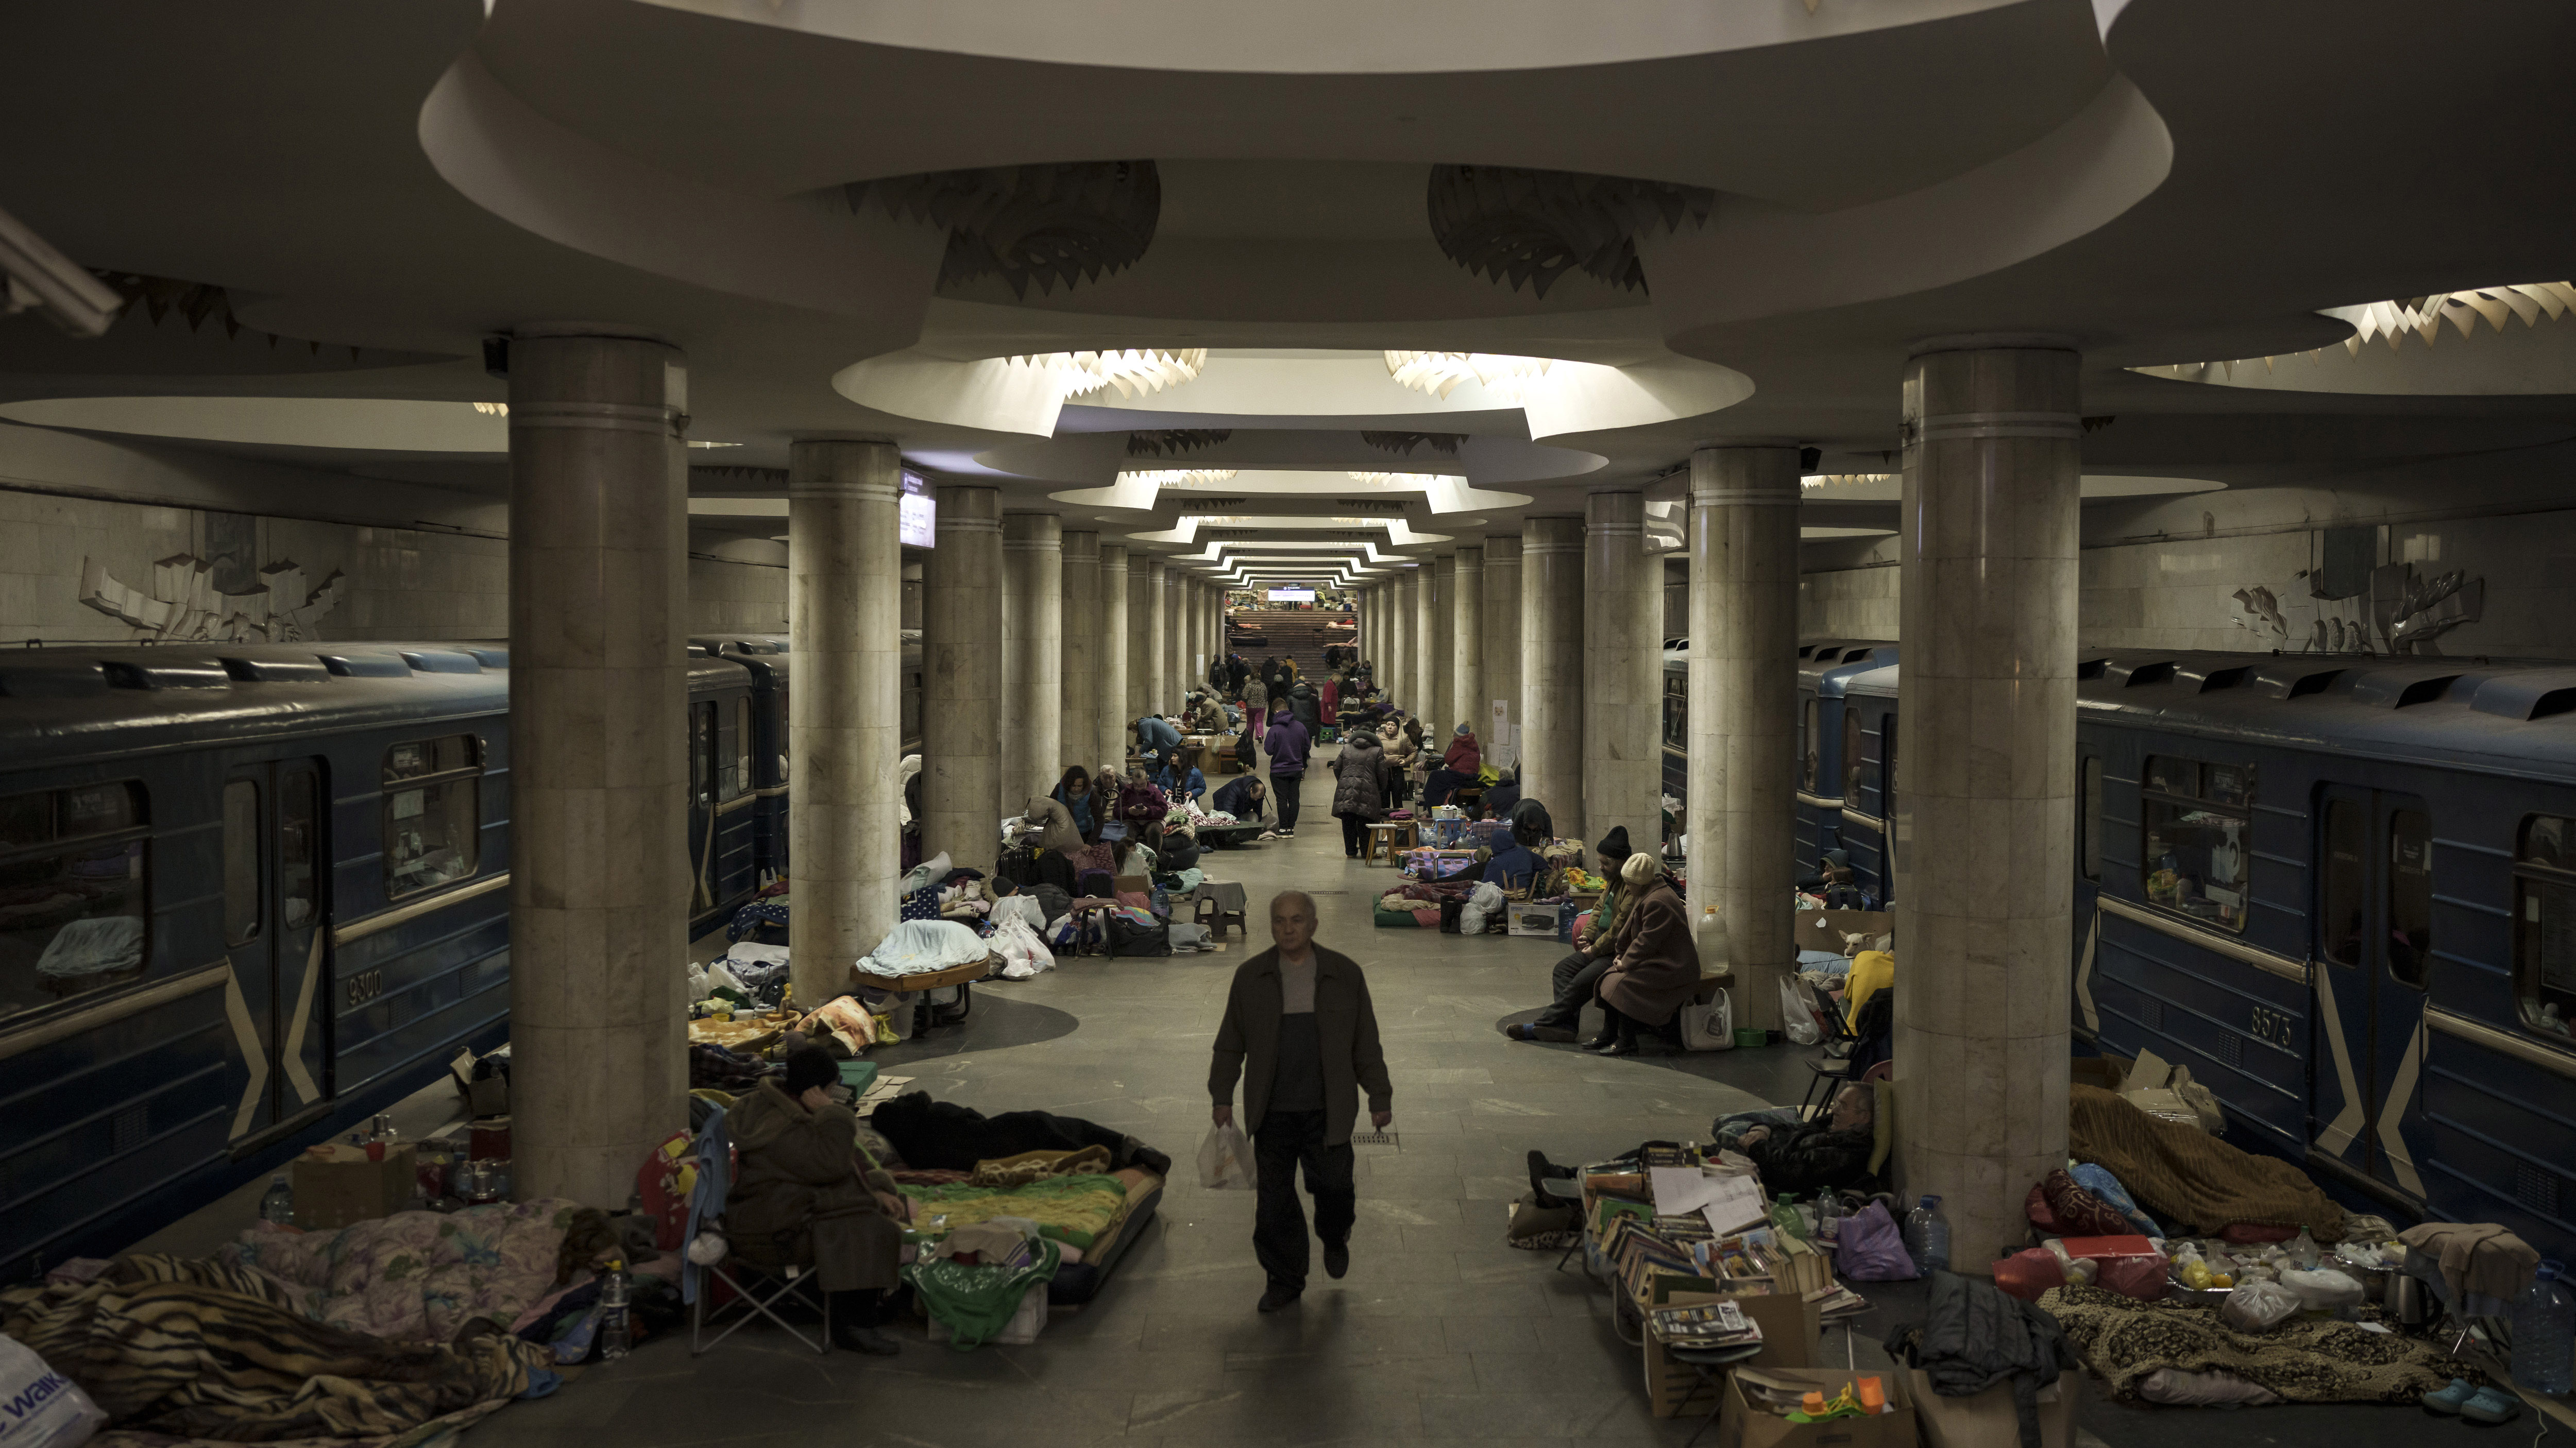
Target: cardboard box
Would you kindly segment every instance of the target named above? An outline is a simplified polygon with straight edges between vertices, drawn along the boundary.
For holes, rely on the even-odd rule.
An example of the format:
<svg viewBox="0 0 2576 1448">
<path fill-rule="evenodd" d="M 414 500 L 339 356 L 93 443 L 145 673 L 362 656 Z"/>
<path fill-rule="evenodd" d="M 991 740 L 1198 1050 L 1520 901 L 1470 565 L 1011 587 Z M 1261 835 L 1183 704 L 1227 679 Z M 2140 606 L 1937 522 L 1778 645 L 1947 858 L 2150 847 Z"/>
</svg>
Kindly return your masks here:
<svg viewBox="0 0 2576 1448">
<path fill-rule="evenodd" d="M 1860 950 L 1875 949 L 1878 938 L 1891 934 L 1895 928 L 1894 911 L 1828 910 L 1801 910 L 1795 917 L 1796 947 L 1800 950 L 1818 950 L 1849 956 Z M 1856 943 L 1846 937 L 1855 936 L 1865 937 Z"/>
<path fill-rule="evenodd" d="M 1922 1436 L 1930 1448 L 2020 1448 L 2019 1421 L 2009 1383 L 1966 1397 L 1943 1397 L 1933 1391 L 1927 1373 L 1915 1368 L 1905 1374 Z M 2074 1448 L 2084 1374 L 2080 1369 L 2063 1371 L 2057 1382 L 2040 1389 L 2038 1412 L 2042 1448 Z"/>
<path fill-rule="evenodd" d="M 1507 934 L 1516 937 L 1557 938 L 1562 926 L 1571 917 L 1558 902 L 1541 903 L 1511 902 L 1505 906 L 1508 920 Z"/>
<path fill-rule="evenodd" d="M 297 1226 L 307 1230 L 331 1230 L 409 1209 L 418 1175 L 415 1146 L 407 1142 L 388 1148 L 382 1161 L 370 1161 L 361 1152 L 346 1160 L 352 1149 L 344 1145 L 314 1149 L 332 1153 L 338 1160 L 310 1154 L 296 1158 L 290 1171 Z"/>
<path fill-rule="evenodd" d="M 1765 1369 L 1767 1377 L 1794 1381 L 1833 1397 L 1863 1376 L 1878 1376 L 1896 1411 L 1871 1417 L 1832 1419 L 1817 1423 L 1800 1424 L 1750 1404 L 1736 1375 L 1728 1375 L 1717 1440 L 1720 1448 L 1912 1448 L 1918 1443 L 1914 1395 L 1901 1372 L 1884 1369 L 1875 1373 L 1847 1369 Z"/>
<path fill-rule="evenodd" d="M 1746 1316 L 1762 1327 L 1763 1350 L 1743 1365 L 1760 1368 L 1805 1368 L 1814 1362 L 1822 1323 L 1816 1304 L 1780 1295 L 1740 1295 L 1731 1297 Z M 1690 1413 L 1704 1415 L 1718 1404 L 1714 1394 L 1720 1390 L 1703 1383 L 1693 1366 L 1675 1359 L 1650 1328 L 1644 1335 L 1642 1355 L 1648 1401 L 1654 1417 L 1668 1418 Z M 1687 1290 L 1670 1290 L 1656 1297 L 1654 1305 L 1693 1306 L 1717 1301 L 1723 1294 Z M 1694 1280 L 1662 1276 L 1660 1284 L 1683 1284 Z"/>
</svg>

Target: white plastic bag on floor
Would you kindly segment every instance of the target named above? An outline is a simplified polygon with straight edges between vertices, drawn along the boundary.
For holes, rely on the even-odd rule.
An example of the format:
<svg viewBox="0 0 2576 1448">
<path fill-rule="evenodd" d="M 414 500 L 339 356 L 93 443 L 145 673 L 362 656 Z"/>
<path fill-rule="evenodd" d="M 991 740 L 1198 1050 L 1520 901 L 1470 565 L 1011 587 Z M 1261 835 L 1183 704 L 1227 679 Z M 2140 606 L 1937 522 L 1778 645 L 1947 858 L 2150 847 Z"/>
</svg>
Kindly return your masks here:
<svg viewBox="0 0 2576 1448">
<path fill-rule="evenodd" d="M 1709 1003 L 1694 1002 L 1684 1003 L 1679 1012 L 1679 1023 L 1685 1048 L 1694 1051 L 1732 1049 L 1735 1044 L 1730 992 L 1722 987 Z"/>
<path fill-rule="evenodd" d="M 1478 935 L 1483 933 L 1505 903 L 1503 892 L 1497 884 L 1489 881 L 1479 883 L 1461 909 L 1459 925 L 1461 935 Z"/>
<path fill-rule="evenodd" d="M 1047 923 L 1043 909 L 1032 895 L 1024 893 L 1015 893 L 992 902 L 988 918 L 997 924 L 1016 918 L 1024 922 L 1034 931 L 1042 931 Z"/>
<path fill-rule="evenodd" d="M 1202 1186 L 1209 1189 L 1253 1190 L 1256 1185 L 1256 1166 L 1252 1147 L 1244 1131 L 1237 1125 L 1212 1126 L 1200 1143 L 1198 1155 L 1199 1172 Z"/>
<path fill-rule="evenodd" d="M 2219 1309 L 2222 1322 L 2233 1331 L 2250 1334 L 2262 1333 L 2297 1314 L 2301 1309 L 2300 1297 L 2294 1290 L 2278 1283 L 2258 1280 L 2235 1286 Z"/>
<path fill-rule="evenodd" d="M 1795 977 L 1781 979 L 1779 985 L 1780 1003 L 1785 1032 L 1791 1041 L 1800 1045 L 1815 1045 L 1822 1039 L 1822 1032 L 1814 1017 L 1814 1008 L 1805 997 L 1801 982 Z"/>
<path fill-rule="evenodd" d="M 1004 979 L 1016 980 L 1026 979 L 1054 967 L 1054 958 L 1035 930 L 1024 919 L 1015 915 L 1001 920 L 986 944 L 1005 961 L 999 972 Z"/>
<path fill-rule="evenodd" d="M 5 1404 L 6 1414 L 0 1414 L 0 1448 L 78 1448 L 107 1423 L 107 1415 L 70 1379 L 48 1365 L 38 1354 L 12 1338 L 0 1334 L 0 1404 Z"/>
</svg>

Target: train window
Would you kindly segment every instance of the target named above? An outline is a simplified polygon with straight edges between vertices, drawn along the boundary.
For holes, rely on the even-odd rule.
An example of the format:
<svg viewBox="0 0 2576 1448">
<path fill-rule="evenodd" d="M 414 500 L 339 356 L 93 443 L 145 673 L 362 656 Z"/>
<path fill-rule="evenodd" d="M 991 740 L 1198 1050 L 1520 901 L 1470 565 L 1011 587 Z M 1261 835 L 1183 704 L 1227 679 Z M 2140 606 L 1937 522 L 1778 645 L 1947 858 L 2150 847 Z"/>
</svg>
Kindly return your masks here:
<svg viewBox="0 0 2576 1448">
<path fill-rule="evenodd" d="M 2401 984 L 2420 990 L 2425 988 L 2430 952 L 2432 891 L 2429 816 L 2420 811 L 2397 810 L 2389 818 L 2389 934 L 2386 949 L 2390 975 Z"/>
<path fill-rule="evenodd" d="M 2102 821 L 2102 762 L 2098 756 L 2085 756 L 2081 762 L 2081 790 L 2078 820 L 2080 863 L 2085 880 L 2099 882 L 2102 871 L 2101 825 Z"/>
<path fill-rule="evenodd" d="M 735 718 L 736 739 L 733 754 L 733 772 L 727 783 L 727 798 L 739 797 L 753 788 L 752 763 L 752 701 L 748 694 L 736 699 Z"/>
<path fill-rule="evenodd" d="M 137 783 L 110 783 L 0 797 L 0 1018 L 37 1009 L 85 992 L 132 981 L 142 975 L 147 958 L 147 849 L 143 792 Z"/>
<path fill-rule="evenodd" d="M 1813 699 L 1804 702 L 1801 732 L 1803 753 L 1801 787 L 1812 794 L 1819 789 L 1820 753 L 1820 701 Z"/>
<path fill-rule="evenodd" d="M 2367 900 L 2367 811 L 2363 802 L 2335 797 L 2327 801 L 2319 950 L 2327 960 L 2345 967 L 2358 967 L 2362 961 Z"/>
<path fill-rule="evenodd" d="M 2522 1023 L 2529 1029 L 2564 1045 L 2576 1044 L 2576 819 L 2535 815 L 2525 825 L 2516 863 L 2515 990 Z"/>
<path fill-rule="evenodd" d="M 397 899 L 472 876 L 479 863 L 481 740 L 470 734 L 396 744 L 387 751 L 384 767 L 384 856 L 388 899 Z"/>
<path fill-rule="evenodd" d="M 1862 804 L 1863 764 L 1861 746 L 1862 733 L 1860 711 L 1847 702 L 1843 712 L 1842 753 L 1843 796 L 1846 807 L 1858 810 Z"/>
<path fill-rule="evenodd" d="M 1664 730 L 1664 744 L 1676 748 L 1687 748 L 1687 684 L 1685 679 L 1669 676 L 1666 681 L 1663 712 Z"/>
<path fill-rule="evenodd" d="M 2149 903 L 2231 931 L 2244 929 L 2250 860 L 2248 841 L 2255 770 L 2249 765 L 2220 765 L 2169 757 L 2149 757 L 2145 768 L 2146 789 L 2142 791 L 2143 866 Z"/>
<path fill-rule="evenodd" d="M 318 913 L 316 866 L 320 825 L 317 792 L 317 775 L 308 768 L 286 771 L 281 782 L 278 825 L 281 927 L 296 931 L 315 923 Z"/>
<path fill-rule="evenodd" d="M 259 936 L 261 924 L 261 869 L 264 839 L 260 829 L 259 785 L 251 779 L 228 780 L 223 791 L 223 831 L 224 931 L 227 946 L 239 946 Z"/>
<path fill-rule="evenodd" d="M 712 702 L 692 706 L 689 712 L 692 720 L 691 776 L 693 795 L 702 809 L 712 802 L 713 777 L 716 771 L 716 707 Z"/>
</svg>

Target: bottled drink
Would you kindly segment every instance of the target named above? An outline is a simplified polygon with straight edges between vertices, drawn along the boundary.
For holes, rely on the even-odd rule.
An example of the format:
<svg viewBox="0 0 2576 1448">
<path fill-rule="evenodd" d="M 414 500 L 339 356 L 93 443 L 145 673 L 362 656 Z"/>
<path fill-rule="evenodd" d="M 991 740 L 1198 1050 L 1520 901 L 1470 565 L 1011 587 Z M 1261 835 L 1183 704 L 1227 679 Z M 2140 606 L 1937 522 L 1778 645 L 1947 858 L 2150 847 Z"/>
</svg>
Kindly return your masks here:
<svg viewBox="0 0 2576 1448">
<path fill-rule="evenodd" d="M 1829 1191 L 1820 1194 L 1817 1204 L 1815 1240 L 1821 1245 L 1830 1246 L 1838 1243 L 1840 1225 L 1846 1214 L 1839 1192 Z"/>
<path fill-rule="evenodd" d="M 1155 915 L 1168 919 L 1170 915 L 1170 906 L 1167 887 L 1157 881 L 1152 890 L 1152 910 Z"/>
<path fill-rule="evenodd" d="M 1770 1212 L 1770 1220 L 1774 1228 L 1785 1238 L 1807 1239 L 1808 1235 L 1803 1219 L 1795 1202 L 1794 1194 L 1784 1193 L 1776 1198 Z"/>
<path fill-rule="evenodd" d="M 273 1177 L 271 1186 L 262 1198 L 259 1210 L 260 1219 L 264 1222 L 292 1227 L 294 1219 L 293 1194 L 286 1174 L 278 1174 Z"/>
<path fill-rule="evenodd" d="M 599 1351 L 603 1359 L 617 1359 L 626 1356 L 631 1345 L 631 1327 L 629 1317 L 629 1280 L 623 1261 L 611 1262 L 601 1293 L 601 1320 L 598 1333 Z"/>
<path fill-rule="evenodd" d="M 1950 1254 L 1950 1229 L 1945 1217 L 1939 1211 L 1939 1196 L 1927 1194 L 1921 1197 L 1918 1206 L 1908 1213 L 1903 1230 L 1904 1244 L 1919 1273 L 1948 1269 Z"/>
<path fill-rule="evenodd" d="M 2515 1384 L 2523 1390 L 2562 1395 L 2576 1389 L 2576 1294 L 2562 1278 L 2566 1268 L 2555 1260 L 2541 1262 L 2530 1286 L 2514 1301 L 2510 1318 L 2513 1346 L 2510 1373 Z"/>
</svg>

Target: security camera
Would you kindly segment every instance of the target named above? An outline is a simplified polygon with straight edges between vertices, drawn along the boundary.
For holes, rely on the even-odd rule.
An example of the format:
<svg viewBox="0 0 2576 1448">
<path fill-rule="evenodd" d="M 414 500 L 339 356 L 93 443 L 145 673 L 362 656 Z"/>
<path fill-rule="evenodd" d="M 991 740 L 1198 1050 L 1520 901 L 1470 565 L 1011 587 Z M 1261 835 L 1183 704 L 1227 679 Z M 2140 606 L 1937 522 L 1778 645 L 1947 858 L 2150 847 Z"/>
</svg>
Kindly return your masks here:
<svg viewBox="0 0 2576 1448">
<path fill-rule="evenodd" d="M 85 338 L 105 334 L 124 308 L 125 298 L 76 264 L 5 211 L 0 211 L 0 272 L 5 272 L 5 292 L 0 292 L 0 316 L 37 309 L 66 332 Z"/>
</svg>

